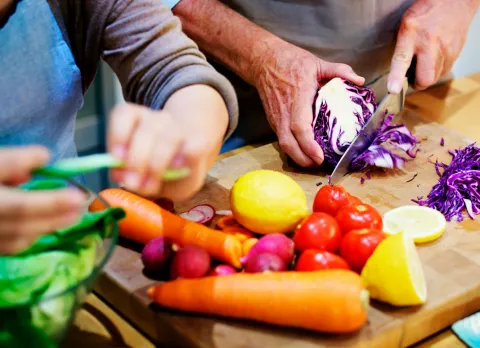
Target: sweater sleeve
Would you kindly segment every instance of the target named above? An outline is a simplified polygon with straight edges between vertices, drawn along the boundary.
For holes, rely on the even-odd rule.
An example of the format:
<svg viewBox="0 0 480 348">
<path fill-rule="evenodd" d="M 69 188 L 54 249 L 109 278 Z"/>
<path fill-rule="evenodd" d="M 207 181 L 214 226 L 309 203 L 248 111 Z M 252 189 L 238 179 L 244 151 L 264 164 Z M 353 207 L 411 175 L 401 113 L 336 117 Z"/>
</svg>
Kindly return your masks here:
<svg viewBox="0 0 480 348">
<path fill-rule="evenodd" d="M 229 112 L 229 125 L 225 139 L 231 135 L 238 122 L 238 104 L 235 92 L 230 82 L 210 65 L 195 43 L 182 32 L 179 19 L 173 15 L 170 9 L 163 1 L 141 0 L 108 0 L 102 3 L 112 3 L 107 16 L 96 13 L 95 18 L 104 18 L 101 54 L 103 58 L 110 66 L 118 77 L 122 86 L 124 97 L 128 101 L 148 106 L 155 109 L 161 109 L 172 94 L 179 89 L 190 85 L 201 84 L 210 86 L 218 91 L 224 100 Z M 89 3 L 101 3 L 103 1 L 94 0 Z"/>
</svg>

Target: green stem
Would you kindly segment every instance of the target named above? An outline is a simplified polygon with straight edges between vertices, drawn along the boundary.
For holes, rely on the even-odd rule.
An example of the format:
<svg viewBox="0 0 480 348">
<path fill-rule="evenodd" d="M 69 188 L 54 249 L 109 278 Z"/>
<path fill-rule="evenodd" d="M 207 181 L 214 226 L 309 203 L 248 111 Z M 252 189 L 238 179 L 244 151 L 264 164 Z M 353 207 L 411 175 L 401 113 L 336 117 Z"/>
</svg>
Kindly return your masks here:
<svg viewBox="0 0 480 348">
<path fill-rule="evenodd" d="M 106 153 L 104 154 L 96 154 L 87 156 L 65 159 L 58 161 L 53 164 L 34 170 L 33 174 L 47 177 L 68 178 L 97 171 L 102 169 L 119 168 L 124 167 L 124 162 L 115 158 L 110 154 Z M 179 180 L 185 178 L 190 174 L 190 170 L 187 168 L 182 168 L 178 169 L 167 169 L 164 173 L 164 180 L 169 181 Z"/>
</svg>

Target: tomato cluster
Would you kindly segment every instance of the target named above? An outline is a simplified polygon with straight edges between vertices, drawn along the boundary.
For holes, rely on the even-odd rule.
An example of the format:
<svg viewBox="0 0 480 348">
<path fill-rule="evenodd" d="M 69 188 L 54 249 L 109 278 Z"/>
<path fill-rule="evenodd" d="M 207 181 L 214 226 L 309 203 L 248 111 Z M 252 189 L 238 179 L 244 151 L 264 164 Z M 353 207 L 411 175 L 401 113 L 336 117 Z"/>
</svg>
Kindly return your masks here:
<svg viewBox="0 0 480 348">
<path fill-rule="evenodd" d="M 307 217 L 298 225 L 293 238 L 296 250 L 300 253 L 295 269 L 299 271 L 311 271 L 332 268 L 341 268 L 350 269 L 360 273 L 368 259 L 381 241 L 387 237 L 383 230 L 382 217 L 376 209 L 350 194 L 342 186 L 332 186 L 328 185 L 320 188 L 316 195 L 313 205 L 313 213 Z"/>
</svg>

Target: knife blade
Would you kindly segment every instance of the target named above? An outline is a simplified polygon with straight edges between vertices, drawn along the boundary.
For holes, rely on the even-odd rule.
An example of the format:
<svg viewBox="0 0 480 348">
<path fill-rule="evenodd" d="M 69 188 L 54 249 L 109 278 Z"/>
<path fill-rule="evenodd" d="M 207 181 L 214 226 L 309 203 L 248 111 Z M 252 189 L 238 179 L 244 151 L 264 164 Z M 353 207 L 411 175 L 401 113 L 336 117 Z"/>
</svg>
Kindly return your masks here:
<svg viewBox="0 0 480 348">
<path fill-rule="evenodd" d="M 329 182 L 332 186 L 338 184 L 345 176 L 349 171 L 353 160 L 366 150 L 370 146 L 382 125 L 386 116 L 385 112 L 397 114 L 402 110 L 405 102 L 405 98 L 408 88 L 408 80 L 405 79 L 402 91 L 399 94 L 395 95 L 389 93 L 384 97 L 373 115 L 367 122 L 347 149 L 336 166 L 330 177 Z"/>
</svg>

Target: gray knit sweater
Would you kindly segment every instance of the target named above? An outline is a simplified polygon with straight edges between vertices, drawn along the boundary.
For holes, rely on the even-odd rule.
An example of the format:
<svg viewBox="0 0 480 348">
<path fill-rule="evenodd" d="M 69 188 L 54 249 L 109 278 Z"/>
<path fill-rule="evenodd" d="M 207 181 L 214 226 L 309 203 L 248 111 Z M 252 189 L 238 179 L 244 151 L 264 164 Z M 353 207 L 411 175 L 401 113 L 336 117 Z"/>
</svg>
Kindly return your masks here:
<svg viewBox="0 0 480 348">
<path fill-rule="evenodd" d="M 222 95 L 229 110 L 230 119 L 227 137 L 232 133 L 237 124 L 238 114 L 238 106 L 235 92 L 229 81 L 217 72 L 207 62 L 204 55 L 200 52 L 197 45 L 182 32 L 180 22 L 161 0 L 48 0 L 53 13 L 73 53 L 76 62 L 82 74 L 83 90 L 86 91 L 92 82 L 96 73 L 99 60 L 104 59 L 117 75 L 121 83 L 125 99 L 130 102 L 141 104 L 156 109 L 162 108 L 169 96 L 182 87 L 194 84 L 204 84 L 213 87 Z"/>
</svg>

